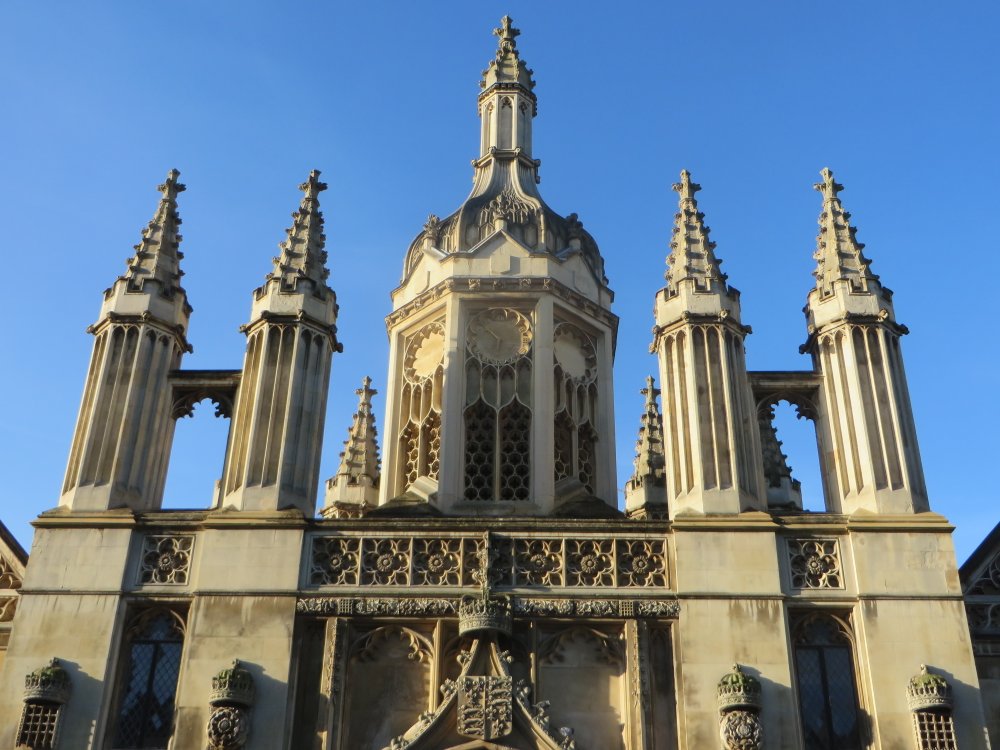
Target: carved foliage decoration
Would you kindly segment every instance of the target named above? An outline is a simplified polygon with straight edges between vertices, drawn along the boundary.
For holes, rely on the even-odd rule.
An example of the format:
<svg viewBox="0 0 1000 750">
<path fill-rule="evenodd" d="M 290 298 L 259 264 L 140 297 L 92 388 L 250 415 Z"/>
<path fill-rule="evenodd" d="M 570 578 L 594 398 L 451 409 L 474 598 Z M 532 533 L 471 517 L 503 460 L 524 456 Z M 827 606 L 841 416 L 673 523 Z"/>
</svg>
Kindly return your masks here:
<svg viewBox="0 0 1000 750">
<path fill-rule="evenodd" d="M 186 585 L 189 579 L 194 542 L 194 534 L 148 534 L 143 539 L 139 575 L 139 584 L 153 584 Z"/>
<path fill-rule="evenodd" d="M 495 587 L 663 588 L 668 585 L 666 548 L 664 539 L 519 537 L 491 534 L 487 537 L 441 537 L 430 535 L 367 537 L 339 535 L 316 535 L 312 540 L 308 581 L 313 586 L 354 586 L 359 585 L 402 586 L 480 587 L 485 583 Z"/>
<path fill-rule="evenodd" d="M 844 589 L 843 576 L 841 566 L 838 541 L 832 538 L 787 539 L 787 551 L 791 576 L 791 586 L 800 589 Z"/>
</svg>

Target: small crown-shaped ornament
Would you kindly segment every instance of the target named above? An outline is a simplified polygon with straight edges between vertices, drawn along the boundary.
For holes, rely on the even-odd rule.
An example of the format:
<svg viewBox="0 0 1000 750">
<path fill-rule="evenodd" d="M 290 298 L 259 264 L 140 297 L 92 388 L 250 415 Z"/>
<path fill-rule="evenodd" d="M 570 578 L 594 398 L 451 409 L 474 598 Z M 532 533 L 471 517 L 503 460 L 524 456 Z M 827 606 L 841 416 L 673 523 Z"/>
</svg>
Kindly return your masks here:
<svg viewBox="0 0 1000 750">
<path fill-rule="evenodd" d="M 468 633 L 483 631 L 495 631 L 510 635 L 512 630 L 512 606 L 510 597 L 505 596 L 493 597 L 485 590 L 481 597 L 466 596 L 461 599 L 459 606 L 459 634 L 464 635 Z"/>
<path fill-rule="evenodd" d="M 734 664 L 733 671 L 723 676 L 718 685 L 718 705 L 721 712 L 737 709 L 749 709 L 758 710 L 761 706 L 761 686 L 759 680 L 743 671 L 741 665 Z"/>
<path fill-rule="evenodd" d="M 950 711 L 953 705 L 952 687 L 943 676 L 929 672 L 926 665 L 921 665 L 919 673 L 910 679 L 907 689 L 907 700 L 910 710 L 914 712 L 927 710 Z"/>
<path fill-rule="evenodd" d="M 24 701 L 38 701 L 62 704 L 68 701 L 70 690 L 70 678 L 66 670 L 60 665 L 58 660 L 53 658 L 49 664 L 26 675 Z"/>
<path fill-rule="evenodd" d="M 255 691 L 253 678 L 250 672 L 242 666 L 239 660 L 234 660 L 231 667 L 224 669 L 212 678 L 212 689 L 209 700 L 210 704 L 214 706 L 223 705 L 233 705 L 245 707 L 249 707 L 253 704 Z"/>
</svg>

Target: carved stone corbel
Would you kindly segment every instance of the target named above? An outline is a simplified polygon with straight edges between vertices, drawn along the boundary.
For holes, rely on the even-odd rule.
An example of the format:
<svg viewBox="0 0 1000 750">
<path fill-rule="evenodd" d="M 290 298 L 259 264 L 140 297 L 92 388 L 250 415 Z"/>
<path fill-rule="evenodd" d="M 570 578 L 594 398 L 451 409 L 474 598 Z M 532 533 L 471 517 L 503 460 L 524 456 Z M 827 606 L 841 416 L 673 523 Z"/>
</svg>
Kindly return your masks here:
<svg viewBox="0 0 1000 750">
<path fill-rule="evenodd" d="M 724 750 L 761 750 L 763 746 L 763 729 L 759 715 L 761 704 L 761 685 L 757 679 L 743 671 L 741 665 L 735 664 L 732 672 L 723 676 L 718 685 L 718 702 L 720 713 L 720 734 Z"/>
<path fill-rule="evenodd" d="M 212 680 L 212 690 L 209 701 L 212 707 L 207 729 L 210 750 L 241 750 L 248 740 L 250 724 L 250 713 L 254 700 L 255 691 L 253 678 L 249 671 L 244 668 L 238 660 L 234 660 L 232 666 L 219 672 Z"/>
</svg>

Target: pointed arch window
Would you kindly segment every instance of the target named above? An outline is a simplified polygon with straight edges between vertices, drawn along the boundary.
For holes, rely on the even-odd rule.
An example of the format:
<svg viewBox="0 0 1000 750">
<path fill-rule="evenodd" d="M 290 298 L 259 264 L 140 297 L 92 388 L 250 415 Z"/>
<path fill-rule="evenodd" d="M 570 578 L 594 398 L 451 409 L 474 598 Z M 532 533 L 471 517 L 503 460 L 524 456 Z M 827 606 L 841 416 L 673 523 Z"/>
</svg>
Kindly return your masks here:
<svg viewBox="0 0 1000 750">
<path fill-rule="evenodd" d="M 796 678 L 801 723 L 805 750 L 858 750 L 862 749 L 860 714 L 856 681 L 852 633 L 846 619 L 826 613 L 810 613 L 794 618 L 792 628 Z"/>
<path fill-rule="evenodd" d="M 598 391 L 597 386 L 597 358 L 594 339 L 575 325 L 564 322 L 557 324 L 554 331 L 554 353 L 555 357 L 554 378 L 555 405 L 554 410 L 554 476 L 557 494 L 568 479 L 575 479 L 591 495 L 595 495 L 598 485 L 596 454 L 598 437 L 596 427 Z"/>
<path fill-rule="evenodd" d="M 436 485 L 440 467 L 441 413 L 443 386 L 445 335 L 443 323 L 436 321 L 428 324 L 406 338 L 403 349 L 404 353 L 403 375 L 400 396 L 400 408 L 397 461 L 397 493 L 403 493 L 422 477 Z"/>
<path fill-rule="evenodd" d="M 467 328 L 466 356 L 465 441 L 465 499 L 472 501 L 524 501 L 529 499 L 531 490 L 532 360 L 532 329 L 528 318 L 516 310 L 505 308 L 491 308 L 472 315 Z"/>
<path fill-rule="evenodd" d="M 129 624 L 121 657 L 122 667 L 119 678 L 117 707 L 114 719 L 115 727 L 114 749 L 166 749 L 173 733 L 176 686 L 180 668 L 185 626 L 184 618 L 174 610 L 159 607 L 144 610 L 135 615 Z"/>
</svg>

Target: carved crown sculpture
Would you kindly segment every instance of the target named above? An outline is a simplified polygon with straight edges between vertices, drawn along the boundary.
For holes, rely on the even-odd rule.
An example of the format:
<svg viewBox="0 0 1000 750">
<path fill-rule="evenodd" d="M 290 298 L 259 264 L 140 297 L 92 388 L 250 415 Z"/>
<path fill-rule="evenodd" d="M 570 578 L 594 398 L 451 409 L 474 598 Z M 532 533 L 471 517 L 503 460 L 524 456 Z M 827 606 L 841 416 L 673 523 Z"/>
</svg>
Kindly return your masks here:
<svg viewBox="0 0 1000 750">
<path fill-rule="evenodd" d="M 66 670 L 60 665 L 58 660 L 53 658 L 49 664 L 26 675 L 24 700 L 63 704 L 68 701 L 70 692 L 70 678 Z"/>
<path fill-rule="evenodd" d="M 725 712 L 737 709 L 748 709 L 759 710 L 761 706 L 761 683 L 754 677 L 744 672 L 740 664 L 734 664 L 733 671 L 723 676 L 718 685 L 718 704 L 720 712 Z"/>
<path fill-rule="evenodd" d="M 209 700 L 211 705 L 215 706 L 224 705 L 234 705 L 248 708 L 253 704 L 255 691 L 253 678 L 250 672 L 242 666 L 239 660 L 234 660 L 232 666 L 221 671 L 212 678 L 212 689 Z"/>
<path fill-rule="evenodd" d="M 943 676 L 928 672 L 927 665 L 921 665 L 919 673 L 910 679 L 907 689 L 907 700 L 910 710 L 914 712 L 931 710 L 936 711 L 950 711 L 953 705 L 952 687 Z"/>
<path fill-rule="evenodd" d="M 510 598 L 506 596 L 492 597 L 485 591 L 481 597 L 477 597 L 468 595 L 462 598 L 459 605 L 459 635 L 482 631 L 495 631 L 510 635 L 512 630 L 512 606 Z"/>
</svg>

